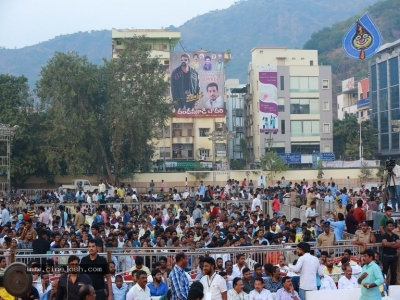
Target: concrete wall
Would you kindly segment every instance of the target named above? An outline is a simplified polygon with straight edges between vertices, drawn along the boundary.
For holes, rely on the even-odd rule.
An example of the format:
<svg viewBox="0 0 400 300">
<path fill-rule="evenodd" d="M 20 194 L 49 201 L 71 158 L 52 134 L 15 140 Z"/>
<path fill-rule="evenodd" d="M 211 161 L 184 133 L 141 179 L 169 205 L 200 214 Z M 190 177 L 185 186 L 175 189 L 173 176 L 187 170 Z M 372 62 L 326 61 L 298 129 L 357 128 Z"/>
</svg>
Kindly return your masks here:
<svg viewBox="0 0 400 300">
<path fill-rule="evenodd" d="M 171 173 L 137 173 L 133 179 L 128 178 L 120 181 L 127 184 L 129 183 L 134 187 L 142 188 L 149 187 L 149 181 L 154 180 L 156 187 L 161 187 L 161 180 L 164 180 L 166 187 L 172 187 L 185 186 L 186 177 L 186 173 Z M 55 188 L 61 183 L 70 185 L 73 179 L 86 179 L 90 181 L 92 185 L 97 184 L 101 178 L 105 179 L 107 177 L 89 176 L 82 175 L 78 176 L 55 176 L 56 185 L 48 185 L 44 179 L 37 177 L 32 177 L 27 180 L 25 184 L 25 188 Z M 347 186 L 346 177 L 350 176 L 351 182 L 349 187 L 359 187 L 359 181 L 358 176 L 361 170 L 357 169 L 325 169 L 323 181 L 327 184 L 332 176 L 335 183 L 341 187 Z M 317 170 L 290 170 L 276 175 L 274 182 L 285 176 L 287 182 L 291 181 L 294 183 L 305 179 L 311 183 L 317 180 Z M 268 172 L 264 172 L 257 175 L 251 172 L 247 178 L 245 171 L 231 171 L 216 175 L 216 184 L 225 186 L 227 179 L 232 178 L 241 182 L 245 177 L 248 180 L 252 179 L 255 185 L 257 185 L 257 180 L 261 175 L 265 177 Z M 199 184 L 193 175 L 188 174 L 188 186 Z M 205 184 L 213 184 L 213 176 L 211 172 L 204 180 Z M 376 182 L 376 179 L 370 179 L 369 182 Z M 272 185 L 270 180 L 267 185 Z M 377 174 L 374 169 L 374 174 Z"/>
</svg>

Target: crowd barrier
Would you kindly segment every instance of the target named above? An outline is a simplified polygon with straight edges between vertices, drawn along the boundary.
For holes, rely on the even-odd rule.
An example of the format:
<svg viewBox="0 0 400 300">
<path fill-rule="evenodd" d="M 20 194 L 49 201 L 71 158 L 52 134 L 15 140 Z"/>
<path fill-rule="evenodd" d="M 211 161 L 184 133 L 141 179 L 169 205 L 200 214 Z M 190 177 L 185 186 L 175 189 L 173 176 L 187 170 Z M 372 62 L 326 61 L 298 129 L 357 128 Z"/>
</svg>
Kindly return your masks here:
<svg viewBox="0 0 400 300">
<path fill-rule="evenodd" d="M 175 256 L 177 252 L 184 251 L 188 257 L 188 271 L 193 271 L 197 270 L 199 256 L 211 256 L 215 258 L 221 257 L 224 263 L 229 260 L 235 264 L 237 254 L 244 254 L 249 268 L 253 269 L 256 263 L 264 264 L 269 263 L 274 265 L 278 264 L 280 255 L 284 255 L 288 264 L 293 262 L 293 258 L 297 258 L 294 253 L 296 250 L 296 244 L 285 244 L 281 245 L 256 246 L 248 247 L 199 248 L 201 249 L 164 247 L 164 248 L 155 247 L 141 248 L 106 248 L 102 255 L 106 256 L 108 261 L 114 261 L 118 271 L 126 271 L 133 267 L 135 257 L 140 256 L 144 259 L 145 265 L 152 269 L 155 262 L 159 261 L 160 257 L 166 257 L 168 266 L 170 269 L 175 261 Z M 58 267 L 65 264 L 69 255 L 73 254 L 82 257 L 86 255 L 87 249 L 73 249 L 69 248 L 64 250 L 54 251 L 49 254 L 34 254 L 29 250 L 16 250 L 14 254 L 9 253 L 7 254 L 10 258 L 10 262 L 19 261 L 27 264 L 31 261 L 37 259 L 53 259 Z M 344 241 L 336 246 L 324 247 L 318 247 L 315 242 L 311 244 L 311 249 L 315 255 L 319 256 L 322 251 L 326 251 L 332 255 L 338 261 L 343 255 L 345 249 L 350 249 L 355 257 L 360 257 L 360 247 L 352 244 L 348 241 Z M 371 244 L 367 246 L 381 252 L 382 244 Z M 79 250 L 81 253 L 74 253 Z"/>
</svg>

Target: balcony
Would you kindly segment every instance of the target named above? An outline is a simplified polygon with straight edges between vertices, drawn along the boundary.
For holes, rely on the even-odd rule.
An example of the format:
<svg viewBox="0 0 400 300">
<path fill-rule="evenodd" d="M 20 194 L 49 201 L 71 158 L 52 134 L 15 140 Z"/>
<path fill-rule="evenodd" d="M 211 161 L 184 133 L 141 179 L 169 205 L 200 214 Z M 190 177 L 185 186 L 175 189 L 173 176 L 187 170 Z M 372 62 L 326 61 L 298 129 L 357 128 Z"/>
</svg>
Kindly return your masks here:
<svg viewBox="0 0 400 300">
<path fill-rule="evenodd" d="M 181 136 L 179 137 L 173 137 L 173 144 L 193 144 L 194 142 L 194 138 L 192 136 L 188 137 Z"/>
</svg>

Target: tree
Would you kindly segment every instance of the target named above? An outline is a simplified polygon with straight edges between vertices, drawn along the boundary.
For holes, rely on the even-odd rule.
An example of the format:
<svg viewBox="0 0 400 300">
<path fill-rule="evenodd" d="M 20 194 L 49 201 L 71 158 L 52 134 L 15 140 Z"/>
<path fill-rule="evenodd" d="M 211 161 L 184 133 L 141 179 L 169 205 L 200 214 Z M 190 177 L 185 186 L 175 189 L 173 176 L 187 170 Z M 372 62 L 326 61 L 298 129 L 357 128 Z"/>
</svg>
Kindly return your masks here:
<svg viewBox="0 0 400 300">
<path fill-rule="evenodd" d="M 273 181 L 276 174 L 282 172 L 286 171 L 288 170 L 288 166 L 285 160 L 274 152 L 268 151 L 260 158 L 262 170 L 267 171 L 269 171 L 269 175 L 267 175 L 268 179 Z"/>
<path fill-rule="evenodd" d="M 151 47 L 145 37 L 136 37 L 124 40 L 125 49 L 118 54 L 118 58 L 106 63 L 105 68 L 109 85 L 107 96 L 109 100 L 107 107 L 108 114 L 106 119 L 110 130 L 111 142 L 112 147 L 110 152 L 111 156 L 109 163 L 113 167 L 114 173 L 117 177 L 123 177 L 131 173 L 139 171 L 145 172 L 149 169 L 154 151 L 154 146 L 150 141 L 158 136 L 157 132 L 161 131 L 171 113 L 171 107 L 167 99 L 168 89 L 168 84 L 165 78 L 165 70 L 157 58 L 150 58 Z"/>
<path fill-rule="evenodd" d="M 57 53 L 42 70 L 40 79 L 37 84 L 37 94 L 41 99 L 42 108 L 46 110 L 46 125 L 48 129 L 45 134 L 45 141 L 43 148 L 50 171 L 56 174 L 80 174 L 87 173 L 106 174 L 117 182 L 119 178 L 128 176 L 137 171 L 148 171 L 151 166 L 151 158 L 154 151 L 152 140 L 165 123 L 171 112 L 170 106 L 166 100 L 168 85 L 165 79 L 165 73 L 157 58 L 151 58 L 149 45 L 145 37 L 136 37 L 123 42 L 126 48 L 119 53 L 118 59 L 104 62 L 103 67 L 90 63 L 86 57 L 81 57 L 76 53 Z"/>
<path fill-rule="evenodd" d="M 319 159 L 317 165 L 318 173 L 317 177 L 318 179 L 322 179 L 324 174 L 323 170 L 323 166 L 322 161 L 323 160 Z"/>
<path fill-rule="evenodd" d="M 360 184 L 362 185 L 364 183 L 369 179 L 373 177 L 373 170 L 369 168 L 367 163 L 364 162 L 361 167 L 360 172 L 360 174 L 358 176 L 360 180 Z"/>
<path fill-rule="evenodd" d="M 29 92 L 28 79 L 23 76 L 18 77 L 2 74 L 0 77 L 0 112 L 0 123 L 12 126 L 19 125 L 12 139 L 11 147 L 12 151 L 11 160 L 11 180 L 14 186 L 21 187 L 30 175 L 37 175 L 51 180 L 51 176 L 49 177 L 44 155 L 39 149 L 43 143 L 42 135 L 43 129 L 43 115 L 33 108 L 33 99 Z M 1 142 L 0 147 L 1 155 L 6 155 L 6 142 Z"/>
<path fill-rule="evenodd" d="M 244 160 L 245 158 L 245 162 L 246 168 L 248 164 L 248 160 L 250 159 L 250 152 L 247 146 L 247 143 L 245 139 L 243 138 L 241 138 L 240 141 L 240 149 L 243 155 Z"/>
<path fill-rule="evenodd" d="M 353 159 L 351 160 L 359 159 L 359 151 L 360 137 L 359 129 L 360 127 L 356 116 L 346 113 L 343 120 L 334 120 L 333 137 L 334 151 L 337 157 L 341 157 L 344 159 Z M 363 152 L 363 157 L 366 159 L 372 159 L 374 151 L 377 146 L 377 140 L 374 136 L 376 132 L 371 126 L 370 120 L 366 120 L 361 123 L 361 129 Z"/>
</svg>

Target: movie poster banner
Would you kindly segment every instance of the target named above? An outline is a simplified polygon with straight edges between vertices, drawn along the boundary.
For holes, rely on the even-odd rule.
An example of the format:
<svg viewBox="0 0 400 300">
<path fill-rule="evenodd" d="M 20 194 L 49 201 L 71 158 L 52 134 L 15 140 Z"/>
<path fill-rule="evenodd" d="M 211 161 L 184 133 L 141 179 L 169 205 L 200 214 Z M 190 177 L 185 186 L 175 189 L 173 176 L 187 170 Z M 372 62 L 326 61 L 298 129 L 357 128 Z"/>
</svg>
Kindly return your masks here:
<svg viewBox="0 0 400 300">
<path fill-rule="evenodd" d="M 259 93 L 260 127 L 260 133 L 278 132 L 278 94 L 277 87 L 277 66 L 259 66 Z"/>
<path fill-rule="evenodd" d="M 171 101 L 174 105 L 173 113 L 175 117 L 225 117 L 224 88 L 224 53 L 206 52 L 201 51 L 197 52 L 171 52 L 170 57 L 171 95 Z"/>
</svg>

